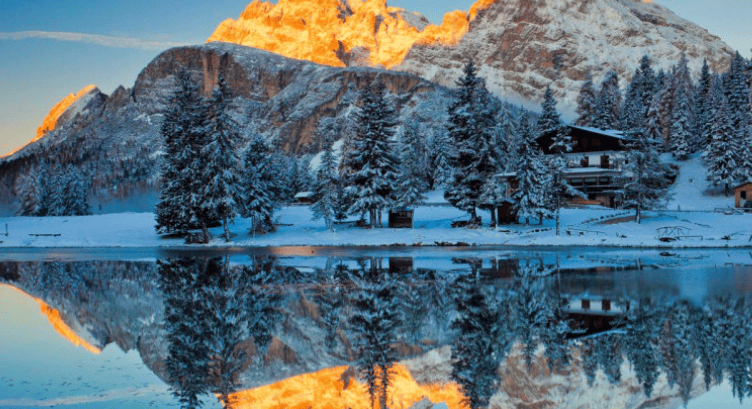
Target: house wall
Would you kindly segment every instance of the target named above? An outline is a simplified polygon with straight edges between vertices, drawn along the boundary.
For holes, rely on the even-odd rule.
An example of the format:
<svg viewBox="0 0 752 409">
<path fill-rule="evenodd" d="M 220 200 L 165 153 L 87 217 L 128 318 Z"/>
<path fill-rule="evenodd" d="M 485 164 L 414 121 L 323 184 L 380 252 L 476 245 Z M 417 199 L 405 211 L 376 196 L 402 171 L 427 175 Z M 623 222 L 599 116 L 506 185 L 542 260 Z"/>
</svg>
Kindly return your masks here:
<svg viewBox="0 0 752 409">
<path fill-rule="evenodd" d="M 742 192 L 746 192 L 746 201 L 752 201 L 752 184 L 745 184 L 735 190 L 735 206 L 740 209 L 744 204 L 744 200 L 741 200 Z"/>
</svg>

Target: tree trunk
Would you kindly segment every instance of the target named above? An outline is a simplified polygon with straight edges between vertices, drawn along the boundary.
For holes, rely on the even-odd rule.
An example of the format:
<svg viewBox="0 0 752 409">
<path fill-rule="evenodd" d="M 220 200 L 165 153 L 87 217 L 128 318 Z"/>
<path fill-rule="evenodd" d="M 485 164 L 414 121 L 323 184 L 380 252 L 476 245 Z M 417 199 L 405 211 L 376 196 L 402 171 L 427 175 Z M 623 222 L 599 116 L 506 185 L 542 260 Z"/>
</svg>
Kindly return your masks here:
<svg viewBox="0 0 752 409">
<path fill-rule="evenodd" d="M 226 242 L 230 242 L 230 234 L 228 224 L 228 220 L 226 216 L 224 217 L 223 218 L 223 225 L 225 234 L 225 238 Z"/>
<path fill-rule="evenodd" d="M 496 228 L 498 224 L 497 221 L 496 216 L 496 212 L 497 208 L 496 207 L 492 207 L 491 210 L 491 227 Z"/>
<path fill-rule="evenodd" d="M 635 219 L 637 224 L 640 224 L 641 222 L 641 206 L 639 205 L 637 205 L 636 210 L 636 214 Z"/>
<path fill-rule="evenodd" d="M 556 236 L 560 236 L 560 215 L 561 201 L 560 197 L 557 196 L 556 211 L 555 221 L 556 227 Z"/>
<path fill-rule="evenodd" d="M 209 241 L 209 236 L 208 229 L 205 222 L 202 222 L 203 241 L 204 243 L 208 243 Z"/>
</svg>

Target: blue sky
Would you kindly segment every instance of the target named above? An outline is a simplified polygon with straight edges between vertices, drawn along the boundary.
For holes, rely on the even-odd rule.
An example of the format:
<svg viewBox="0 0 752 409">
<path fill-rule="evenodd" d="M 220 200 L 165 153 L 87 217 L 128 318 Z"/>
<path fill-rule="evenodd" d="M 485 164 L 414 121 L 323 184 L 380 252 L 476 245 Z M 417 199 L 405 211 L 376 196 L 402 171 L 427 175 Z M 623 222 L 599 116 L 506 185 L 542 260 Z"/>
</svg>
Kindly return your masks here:
<svg viewBox="0 0 752 409">
<path fill-rule="evenodd" d="M 96 84 L 104 93 L 110 93 L 119 85 L 132 86 L 139 72 L 161 51 L 177 44 L 203 43 L 223 19 L 237 17 L 251 0 L 121 0 L 110 2 L 91 0 L 3 0 L 0 4 L 0 154 L 10 151 L 30 140 L 44 117 L 54 104 L 70 93 L 75 92 L 90 84 Z M 752 30 L 748 24 L 752 19 L 752 0 L 654 0 L 681 16 L 706 28 L 749 58 L 752 42 Z M 444 13 L 457 9 L 468 10 L 474 0 L 390 0 L 389 4 L 425 14 L 432 22 L 440 23 Z"/>
</svg>

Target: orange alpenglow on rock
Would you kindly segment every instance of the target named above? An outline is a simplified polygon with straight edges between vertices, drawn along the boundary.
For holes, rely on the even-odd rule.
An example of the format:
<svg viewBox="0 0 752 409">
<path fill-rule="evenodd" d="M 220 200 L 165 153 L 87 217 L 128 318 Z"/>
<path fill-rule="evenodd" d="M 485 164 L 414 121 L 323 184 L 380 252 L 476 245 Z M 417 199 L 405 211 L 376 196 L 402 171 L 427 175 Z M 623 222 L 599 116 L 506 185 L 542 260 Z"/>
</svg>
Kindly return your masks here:
<svg viewBox="0 0 752 409">
<path fill-rule="evenodd" d="M 313 373 L 296 376 L 274 384 L 232 394 L 229 399 L 230 405 L 233 409 L 257 408 L 272 409 L 371 409 L 370 400 L 366 386 L 344 375 L 348 367 L 333 367 Z M 390 386 L 389 407 L 400 408 L 408 408 L 425 398 L 433 402 L 444 402 L 452 409 L 463 409 L 467 407 L 462 402 L 464 398 L 457 384 L 451 383 L 444 385 L 418 385 L 410 374 L 407 368 L 401 365 L 395 365 L 393 378 Z"/>
<path fill-rule="evenodd" d="M 93 354 L 97 354 L 101 353 L 101 349 L 91 344 L 82 338 L 67 324 L 66 324 L 59 311 L 51 307 L 40 299 L 34 297 L 12 285 L 1 284 L 17 291 L 23 295 L 33 300 L 39 304 L 42 313 L 47 319 L 57 333 L 77 347 L 80 346 Z"/>
<path fill-rule="evenodd" d="M 36 137 L 30 142 L 34 142 L 38 140 L 47 133 L 55 129 L 58 120 L 68 108 L 84 96 L 88 94 L 97 87 L 94 85 L 89 85 L 77 93 L 69 95 L 53 107 L 45 118 L 42 125 L 37 128 Z"/>
<path fill-rule="evenodd" d="M 469 30 L 469 25 L 479 10 L 490 6 L 495 0 L 479 0 L 468 13 L 457 11 L 446 14 L 441 26 L 431 25 L 424 16 L 395 7 L 388 7 L 386 0 L 281 0 L 275 5 L 269 2 L 253 1 L 236 20 L 230 19 L 223 21 L 208 40 L 235 43 L 262 49 L 289 57 L 331 66 L 368 65 L 390 68 L 401 63 L 411 48 L 416 44 L 427 45 L 438 43 L 451 46 L 456 45 Z"/>
</svg>

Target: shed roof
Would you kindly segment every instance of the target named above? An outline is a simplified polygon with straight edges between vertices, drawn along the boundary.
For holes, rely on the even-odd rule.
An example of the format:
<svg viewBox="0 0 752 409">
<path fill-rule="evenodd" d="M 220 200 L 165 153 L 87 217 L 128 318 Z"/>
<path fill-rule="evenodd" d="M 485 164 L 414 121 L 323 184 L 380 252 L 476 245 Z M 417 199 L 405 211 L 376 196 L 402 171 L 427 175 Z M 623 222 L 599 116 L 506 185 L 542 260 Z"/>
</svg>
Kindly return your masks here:
<svg viewBox="0 0 752 409">
<path fill-rule="evenodd" d="M 752 185 L 752 181 L 746 181 L 737 186 L 732 189 L 736 190 L 745 187 L 748 185 Z"/>
</svg>

